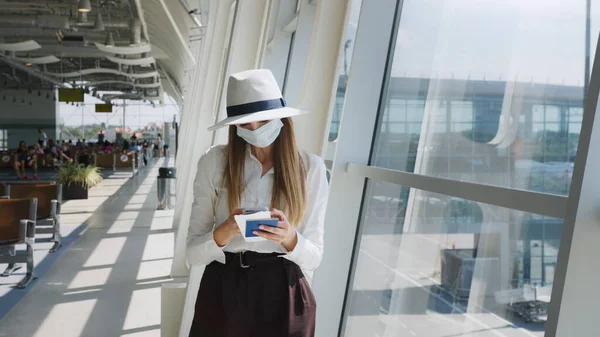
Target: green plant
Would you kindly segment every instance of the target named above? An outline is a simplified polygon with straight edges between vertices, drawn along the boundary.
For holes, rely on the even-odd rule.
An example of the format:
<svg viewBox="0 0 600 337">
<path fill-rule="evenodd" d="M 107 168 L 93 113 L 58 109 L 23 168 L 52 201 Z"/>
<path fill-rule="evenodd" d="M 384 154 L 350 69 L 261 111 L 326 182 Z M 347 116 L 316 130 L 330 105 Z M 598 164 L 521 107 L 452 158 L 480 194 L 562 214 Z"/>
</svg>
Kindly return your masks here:
<svg viewBox="0 0 600 337">
<path fill-rule="evenodd" d="M 89 189 L 95 186 L 100 183 L 103 179 L 100 173 L 100 168 L 92 165 L 85 166 L 81 165 L 73 164 L 60 167 L 57 178 L 58 183 L 70 185 L 72 183 L 80 184 L 84 189 Z"/>
</svg>

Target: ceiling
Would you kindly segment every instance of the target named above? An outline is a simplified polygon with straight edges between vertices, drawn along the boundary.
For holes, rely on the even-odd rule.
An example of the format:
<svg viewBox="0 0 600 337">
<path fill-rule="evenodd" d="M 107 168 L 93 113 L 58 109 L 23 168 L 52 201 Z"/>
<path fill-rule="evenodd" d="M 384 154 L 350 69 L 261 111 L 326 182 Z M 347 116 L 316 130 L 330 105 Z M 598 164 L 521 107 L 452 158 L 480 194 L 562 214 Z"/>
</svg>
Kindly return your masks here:
<svg viewBox="0 0 600 337">
<path fill-rule="evenodd" d="M 121 98 L 161 102 L 164 91 L 181 104 L 186 71 L 194 67 L 196 61 L 193 52 L 201 41 L 204 33 L 201 21 L 207 13 L 188 4 L 195 3 L 198 8 L 201 1 L 171 0 L 57 0 L 50 1 L 30 0 L 24 1 L 0 0 L 0 88 L 11 89 L 15 88 L 48 89 L 52 87 L 78 87 L 107 101 Z"/>
</svg>

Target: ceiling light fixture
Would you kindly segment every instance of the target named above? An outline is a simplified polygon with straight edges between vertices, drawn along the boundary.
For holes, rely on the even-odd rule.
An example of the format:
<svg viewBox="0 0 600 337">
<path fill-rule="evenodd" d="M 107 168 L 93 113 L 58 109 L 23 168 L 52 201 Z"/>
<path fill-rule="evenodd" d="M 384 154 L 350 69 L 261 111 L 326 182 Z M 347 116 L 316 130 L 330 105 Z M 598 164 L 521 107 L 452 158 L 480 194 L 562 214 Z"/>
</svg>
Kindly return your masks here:
<svg viewBox="0 0 600 337">
<path fill-rule="evenodd" d="M 101 14 L 102 13 L 98 13 L 95 19 L 94 28 L 94 30 L 100 31 L 104 31 L 105 29 L 105 28 Z"/>
<path fill-rule="evenodd" d="M 90 0 L 79 0 L 78 7 L 78 11 L 81 12 L 89 12 L 92 10 Z"/>
<path fill-rule="evenodd" d="M 79 22 L 84 23 L 88 21 L 87 12 L 79 12 L 78 18 Z"/>
<path fill-rule="evenodd" d="M 105 28 L 101 14 L 100 9 L 101 9 L 100 5 L 99 0 L 97 0 L 97 3 L 98 13 L 95 19 L 94 30 L 103 31 L 105 30 Z"/>
<path fill-rule="evenodd" d="M 115 45 L 115 44 L 112 32 L 108 32 L 107 35 L 105 43 L 106 48 L 107 47 L 114 47 Z"/>
<path fill-rule="evenodd" d="M 114 47 L 115 45 L 113 36 L 111 32 L 108 32 L 106 37 L 105 44 L 106 47 Z M 110 2 L 108 2 L 108 17 L 109 27 L 111 24 L 111 13 Z"/>
</svg>

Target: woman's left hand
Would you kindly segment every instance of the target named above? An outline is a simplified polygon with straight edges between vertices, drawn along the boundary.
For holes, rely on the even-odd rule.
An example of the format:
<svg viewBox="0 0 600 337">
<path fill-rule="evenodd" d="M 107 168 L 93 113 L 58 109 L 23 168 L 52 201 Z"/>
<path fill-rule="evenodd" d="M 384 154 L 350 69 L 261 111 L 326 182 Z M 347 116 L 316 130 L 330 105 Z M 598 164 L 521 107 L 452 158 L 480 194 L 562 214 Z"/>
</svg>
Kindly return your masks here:
<svg viewBox="0 0 600 337">
<path fill-rule="evenodd" d="M 272 217 L 279 218 L 278 227 L 274 227 L 265 225 L 260 225 L 260 231 L 254 231 L 254 234 L 274 242 L 278 244 L 283 244 L 285 248 L 289 251 L 293 251 L 296 245 L 297 241 L 297 234 L 295 229 L 291 225 L 282 211 L 276 209 L 272 209 L 271 212 Z"/>
</svg>

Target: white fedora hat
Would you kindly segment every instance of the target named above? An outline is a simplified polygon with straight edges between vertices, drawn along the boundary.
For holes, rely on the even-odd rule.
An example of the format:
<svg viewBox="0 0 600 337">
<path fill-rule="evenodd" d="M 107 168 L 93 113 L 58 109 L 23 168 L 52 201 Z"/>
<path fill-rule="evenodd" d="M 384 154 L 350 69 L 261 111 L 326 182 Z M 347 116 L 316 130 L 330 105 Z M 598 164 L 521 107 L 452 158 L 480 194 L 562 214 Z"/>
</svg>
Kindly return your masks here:
<svg viewBox="0 0 600 337">
<path fill-rule="evenodd" d="M 255 69 L 233 74 L 229 77 L 227 92 L 227 117 L 208 129 L 210 131 L 229 125 L 271 120 L 294 116 L 303 114 L 308 112 L 287 106 L 276 81 L 270 70 L 266 69 Z"/>
</svg>

